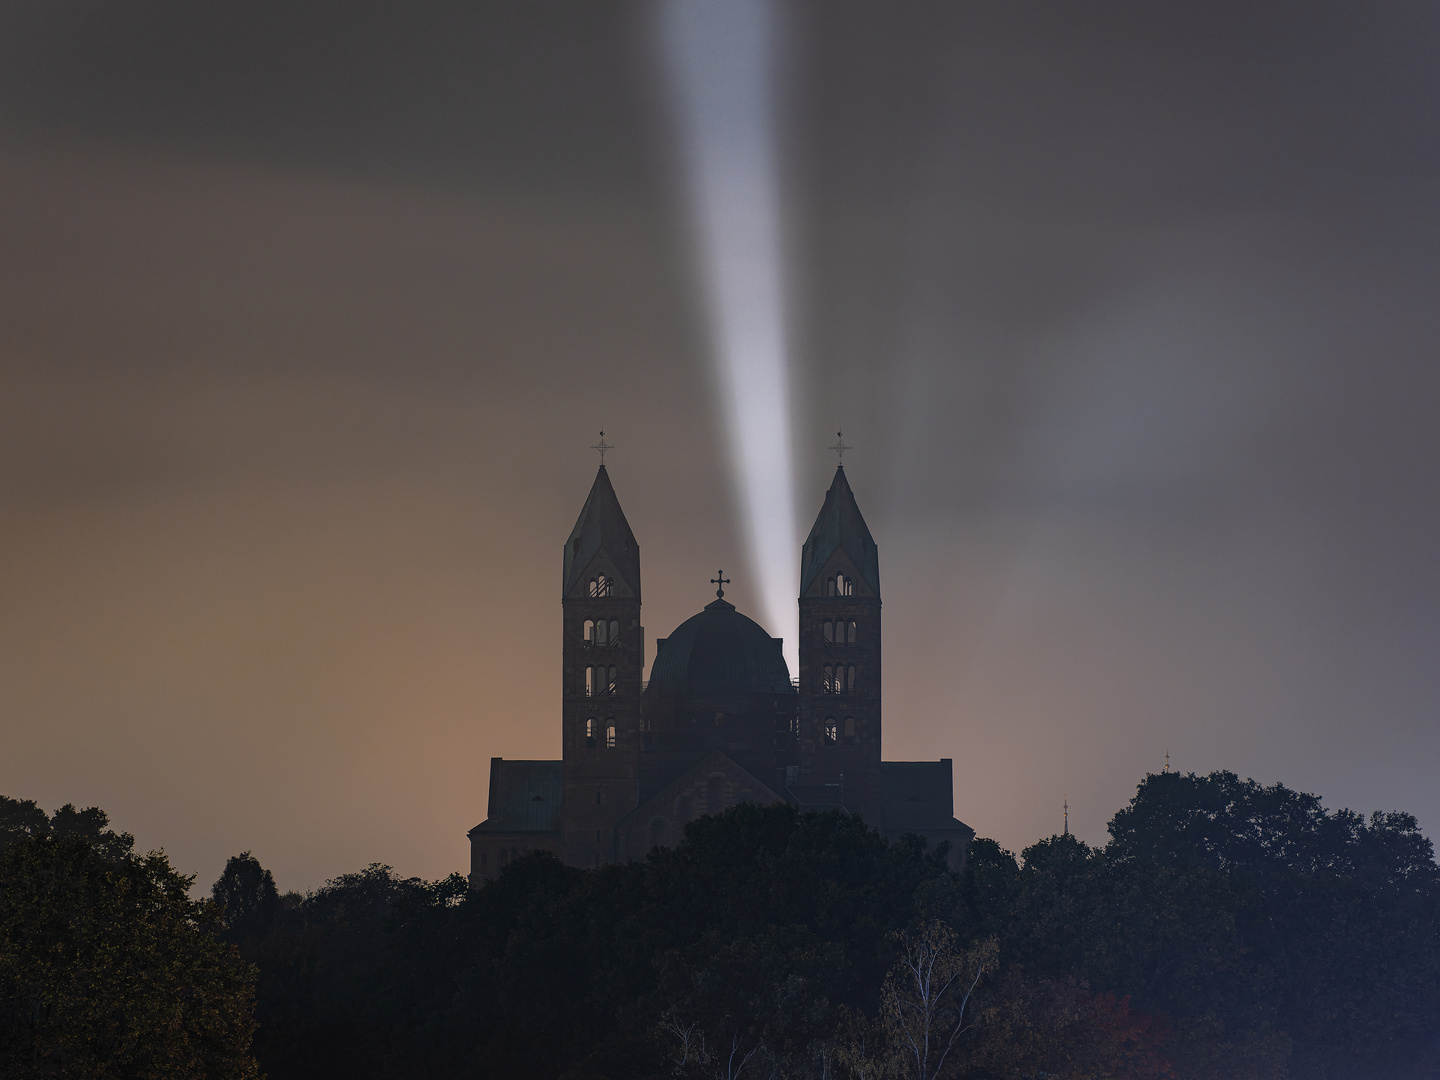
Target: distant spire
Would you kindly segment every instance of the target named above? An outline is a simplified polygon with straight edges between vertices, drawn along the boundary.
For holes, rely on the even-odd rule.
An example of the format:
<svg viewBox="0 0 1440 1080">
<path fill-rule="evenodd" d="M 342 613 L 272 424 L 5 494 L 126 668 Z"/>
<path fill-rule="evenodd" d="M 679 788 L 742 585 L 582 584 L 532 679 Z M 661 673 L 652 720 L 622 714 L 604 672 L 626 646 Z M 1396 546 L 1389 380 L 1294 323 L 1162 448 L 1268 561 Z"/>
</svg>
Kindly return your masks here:
<svg viewBox="0 0 1440 1080">
<path fill-rule="evenodd" d="M 591 448 L 599 452 L 600 458 L 600 464 L 603 468 L 605 463 L 604 459 L 607 451 L 616 447 L 606 443 L 604 437 L 605 433 L 602 429 L 599 433 L 600 439 L 598 443 L 591 446 Z"/>
<path fill-rule="evenodd" d="M 1170 773 L 1170 753 L 1167 748 L 1165 755 L 1165 764 L 1162 772 L 1166 774 Z"/>
<path fill-rule="evenodd" d="M 837 453 L 837 457 L 838 467 L 843 468 L 843 454 L 847 451 L 854 448 L 843 443 L 843 433 L 837 430 L 837 443 L 829 448 L 831 450 Z"/>
<path fill-rule="evenodd" d="M 1064 797 L 1064 821 L 1063 832 L 1065 836 L 1069 836 L 1068 827 L 1068 792 Z"/>
<path fill-rule="evenodd" d="M 602 551 L 608 558 L 607 576 L 614 576 L 628 585 L 638 600 L 640 593 L 639 547 L 621 508 L 607 470 L 602 466 L 595 475 L 590 492 L 565 543 L 564 554 L 562 596 L 580 595 L 575 591 L 584 587 L 595 559 Z"/>
<path fill-rule="evenodd" d="M 723 598 L 724 594 L 723 589 L 723 585 L 731 583 L 729 579 L 724 577 L 723 570 L 717 570 L 717 579 L 710 579 L 710 583 L 717 585 L 717 598 Z"/>
</svg>

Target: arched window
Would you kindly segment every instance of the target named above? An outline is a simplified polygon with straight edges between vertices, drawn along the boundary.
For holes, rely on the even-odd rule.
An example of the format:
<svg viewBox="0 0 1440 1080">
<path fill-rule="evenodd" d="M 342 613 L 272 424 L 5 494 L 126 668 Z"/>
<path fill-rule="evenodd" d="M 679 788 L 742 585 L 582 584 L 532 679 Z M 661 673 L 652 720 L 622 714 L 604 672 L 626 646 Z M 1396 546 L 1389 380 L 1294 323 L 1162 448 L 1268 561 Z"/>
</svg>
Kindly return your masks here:
<svg viewBox="0 0 1440 1080">
<path fill-rule="evenodd" d="M 714 814 L 719 812 L 725 801 L 725 777 L 716 775 L 709 778 L 707 782 L 707 812 Z"/>
<path fill-rule="evenodd" d="M 836 693 L 835 672 L 834 665 L 829 664 L 823 665 L 823 693 Z"/>
<path fill-rule="evenodd" d="M 608 640 L 607 629 L 607 623 L 603 620 L 599 620 L 594 623 L 594 627 L 593 644 L 600 646 L 606 645 Z"/>
<path fill-rule="evenodd" d="M 592 579 L 589 585 L 589 589 L 591 597 L 607 597 L 613 595 L 613 581 L 603 573 Z"/>
<path fill-rule="evenodd" d="M 853 620 L 848 623 L 847 639 L 847 643 L 852 645 L 856 643 L 857 637 L 857 622 Z"/>
<path fill-rule="evenodd" d="M 606 748 L 609 750 L 614 750 L 616 745 L 616 727 L 613 718 L 607 720 L 606 731 Z"/>
<path fill-rule="evenodd" d="M 837 741 L 837 730 L 835 718 L 831 717 L 825 720 L 824 729 L 824 741 L 825 745 L 835 745 Z"/>
<path fill-rule="evenodd" d="M 594 748 L 596 744 L 596 738 L 597 720 L 594 718 L 588 718 L 585 722 L 585 739 L 587 748 Z"/>
<path fill-rule="evenodd" d="M 608 669 L 608 679 L 606 685 L 606 693 L 612 695 L 616 694 L 618 685 L 617 680 L 617 668 L 611 665 Z M 852 683 L 853 681 L 853 667 L 852 669 Z"/>
<path fill-rule="evenodd" d="M 826 578 L 826 596 L 836 596 L 836 582 L 834 578 Z"/>
<path fill-rule="evenodd" d="M 855 674 L 856 670 L 854 665 L 849 665 L 846 672 L 846 684 L 844 692 L 853 693 L 855 689 Z"/>
<path fill-rule="evenodd" d="M 856 735 L 856 720 L 852 717 L 847 717 L 844 721 L 843 732 L 846 744 L 854 744 Z"/>
<path fill-rule="evenodd" d="M 823 625 L 823 636 L 826 643 L 833 643 L 835 639 L 834 629 L 835 624 L 830 621 L 826 621 Z"/>
<path fill-rule="evenodd" d="M 586 620 L 584 623 L 584 642 L 587 644 L 594 644 L 594 630 L 595 624 L 593 620 Z"/>
<path fill-rule="evenodd" d="M 595 667 L 587 666 L 584 672 L 584 690 L 585 696 L 590 697 L 596 696 L 598 691 L 596 671 Z"/>
<path fill-rule="evenodd" d="M 619 645 L 619 636 L 620 624 L 616 619 L 609 622 L 609 643 L 612 645 Z"/>
</svg>

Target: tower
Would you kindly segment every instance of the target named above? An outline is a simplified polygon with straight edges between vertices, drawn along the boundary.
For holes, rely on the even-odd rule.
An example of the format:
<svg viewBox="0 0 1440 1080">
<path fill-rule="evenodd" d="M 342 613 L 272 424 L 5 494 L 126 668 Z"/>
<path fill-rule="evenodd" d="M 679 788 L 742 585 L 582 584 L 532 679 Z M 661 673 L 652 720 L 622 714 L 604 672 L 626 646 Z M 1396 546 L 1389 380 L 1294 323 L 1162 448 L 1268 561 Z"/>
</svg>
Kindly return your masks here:
<svg viewBox="0 0 1440 1080">
<path fill-rule="evenodd" d="M 799 598 L 799 786 L 792 788 L 804 803 L 834 806 L 861 813 L 873 827 L 882 824 L 881 735 L 881 603 L 877 550 L 841 465 L 837 471 L 803 549 Z"/>
<path fill-rule="evenodd" d="M 639 715 L 644 651 L 644 631 L 640 624 L 641 591 L 639 549 L 602 461 L 589 495 L 564 548 L 562 607 L 562 711 L 563 792 L 561 805 L 560 856 L 568 865 L 596 866 L 615 860 L 614 824 L 637 805 L 640 745 Z"/>
</svg>

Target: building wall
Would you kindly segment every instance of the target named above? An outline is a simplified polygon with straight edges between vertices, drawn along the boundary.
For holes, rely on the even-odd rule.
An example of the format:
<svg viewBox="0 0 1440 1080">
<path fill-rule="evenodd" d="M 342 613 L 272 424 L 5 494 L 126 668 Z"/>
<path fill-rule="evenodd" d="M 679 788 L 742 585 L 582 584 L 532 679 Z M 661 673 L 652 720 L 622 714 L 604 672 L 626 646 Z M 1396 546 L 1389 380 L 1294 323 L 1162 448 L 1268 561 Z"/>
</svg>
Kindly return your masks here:
<svg viewBox="0 0 1440 1080">
<path fill-rule="evenodd" d="M 880 770 L 882 736 L 881 719 L 881 601 L 839 550 L 799 599 L 800 787 L 808 790 L 836 784 L 842 806 L 859 812 L 872 827 L 880 827 L 882 804 Z M 826 664 L 843 668 L 847 677 L 844 693 L 827 691 L 824 673 Z M 845 643 L 825 641 L 824 623 L 846 626 Z M 828 595 L 827 583 L 833 581 L 842 573 L 851 590 L 848 595 Z M 834 742 L 827 738 L 826 725 L 832 718 L 836 726 Z M 848 643 L 848 625 L 856 623 L 856 643 Z M 848 673 L 851 666 L 856 669 L 853 690 L 849 686 Z M 854 719 L 854 735 L 847 735 L 846 719 Z"/>
<path fill-rule="evenodd" d="M 640 858 L 656 846 L 673 846 L 681 840 L 685 825 L 703 815 L 713 815 L 746 801 L 767 805 L 781 800 L 777 794 L 722 751 L 714 751 L 699 762 L 685 770 L 633 812 L 619 822 L 616 830 L 618 855 L 622 860 Z"/>
<path fill-rule="evenodd" d="M 639 781 L 639 704 L 642 688 L 644 637 L 637 590 L 617 576 L 602 552 L 562 600 L 562 751 L 564 764 L 560 848 L 561 859 L 573 866 L 597 866 L 615 861 L 614 827 L 618 819 L 635 808 Z M 604 682 L 587 688 L 586 669 L 617 668 L 613 694 Z M 605 621 L 607 629 L 605 645 L 586 643 L 585 622 Z M 613 584 L 613 595 L 591 596 L 590 583 L 604 574 Z M 611 641 L 608 626 L 618 623 L 619 641 Z M 610 746 L 607 734 L 612 724 L 615 730 L 614 746 Z M 593 734 L 587 735 L 587 721 L 594 721 Z"/>
<path fill-rule="evenodd" d="M 478 829 L 470 834 L 471 848 L 470 885 L 476 889 L 483 883 L 497 877 L 502 869 L 517 858 L 536 852 L 559 854 L 559 833 L 483 831 Z"/>
</svg>

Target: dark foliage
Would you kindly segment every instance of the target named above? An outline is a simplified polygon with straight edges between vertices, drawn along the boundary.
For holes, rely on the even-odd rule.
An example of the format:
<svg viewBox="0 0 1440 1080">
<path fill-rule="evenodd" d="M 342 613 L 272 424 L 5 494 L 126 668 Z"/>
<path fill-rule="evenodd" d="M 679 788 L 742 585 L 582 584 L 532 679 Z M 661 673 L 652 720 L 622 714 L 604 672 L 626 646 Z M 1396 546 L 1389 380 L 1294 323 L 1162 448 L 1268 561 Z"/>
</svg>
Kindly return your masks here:
<svg viewBox="0 0 1440 1080">
<path fill-rule="evenodd" d="M 42 837 L 77 838 L 86 842 L 103 857 L 117 861 L 131 854 L 135 839 L 130 833 L 117 833 L 109 829 L 109 820 L 105 812 L 96 807 L 78 811 L 72 804 L 65 804 L 50 817 L 32 800 L 18 800 L 0 794 L 0 855 L 11 844 Z"/>
<path fill-rule="evenodd" d="M 36 825 L 27 839 L 12 838 L 0 858 L 0 1075 L 11 1079 L 125 1077 L 131 1080 L 248 1080 L 259 1075 L 249 1050 L 253 1023 L 254 972 L 214 935 L 216 910 L 210 903 L 189 900 L 190 879 L 174 873 L 161 853 L 138 857 L 104 828 L 107 820 L 97 811 L 77 814 L 67 807 L 47 831 Z"/>
<path fill-rule="evenodd" d="M 690 825 L 683 843 L 636 864 L 577 871 L 543 855 L 522 859 L 476 894 L 457 878 L 434 884 L 398 879 L 383 866 L 342 878 L 274 917 L 272 928 L 243 946 L 261 968 L 259 1054 L 272 1077 L 534 1076 L 541 1077 L 719 1076 L 748 1053 L 745 1075 L 842 1076 L 896 1065 L 886 1054 L 881 994 L 908 932 L 939 919 L 964 950 L 997 940 L 1000 970 L 976 989 L 975 1025 L 945 1068 L 966 1077 L 1299 1078 L 1325 1080 L 1431 1076 L 1440 1026 L 1440 882 L 1430 845 L 1408 815 L 1326 813 L 1315 797 L 1218 774 L 1203 776 L 1150 775 L 1112 823 L 1112 842 L 1096 850 L 1069 836 L 1051 837 L 1015 857 L 987 839 L 974 841 L 960 877 L 916 840 L 887 844 L 855 818 L 744 806 Z"/>
<path fill-rule="evenodd" d="M 212 887 L 212 898 L 219 907 L 226 937 L 237 942 L 268 931 L 281 907 L 281 900 L 271 872 L 263 868 L 250 852 L 246 851 L 229 859 L 220 878 Z"/>
<path fill-rule="evenodd" d="M 160 856 L 137 858 L 99 810 L 44 813 L 31 803 L 0 800 L 0 1054 L 5 1075 L 246 1076 L 247 970 L 231 949 L 259 968 L 255 1055 L 273 1080 L 497 1076 L 566 1080 L 662 1077 L 895 1077 L 916 1074 L 921 1057 L 896 1052 L 931 1027 L 954 1048 L 923 1069 L 962 1080 L 1165 1080 L 1373 1080 L 1421 1080 L 1440 1071 L 1440 881 L 1431 846 L 1409 815 L 1326 812 L 1316 797 L 1219 773 L 1208 775 L 1149 775 L 1098 849 L 1067 835 L 1039 841 L 1017 858 L 986 839 L 972 843 L 961 876 L 915 838 L 887 844 L 855 817 L 745 805 L 689 825 L 683 843 L 632 864 L 580 871 L 540 854 L 518 860 L 478 892 L 458 876 L 427 884 L 375 865 L 303 897 L 279 894 L 271 875 L 247 852 L 230 860 L 209 901 L 196 904 Z M 900 961 L 923 955 L 973 998 L 935 997 Z"/>
<path fill-rule="evenodd" d="M 959 883 L 919 843 L 888 845 L 856 819 L 842 815 L 800 815 L 790 808 L 745 806 L 691 825 L 685 843 L 638 863 L 580 872 L 540 855 L 518 861 L 498 880 L 473 896 L 459 877 L 433 885 L 397 879 L 383 866 L 331 882 L 249 947 L 260 968 L 261 1031 L 257 1048 L 272 1077 L 435 1074 L 480 1067 L 502 1075 L 555 1075 L 577 1067 L 616 1077 L 665 1072 L 670 1052 L 660 1023 L 671 1016 L 786 1059 L 804 1057 L 839 1024 L 841 1007 L 873 1010 L 896 947 L 891 936 L 923 911 L 952 906 Z"/>
</svg>

